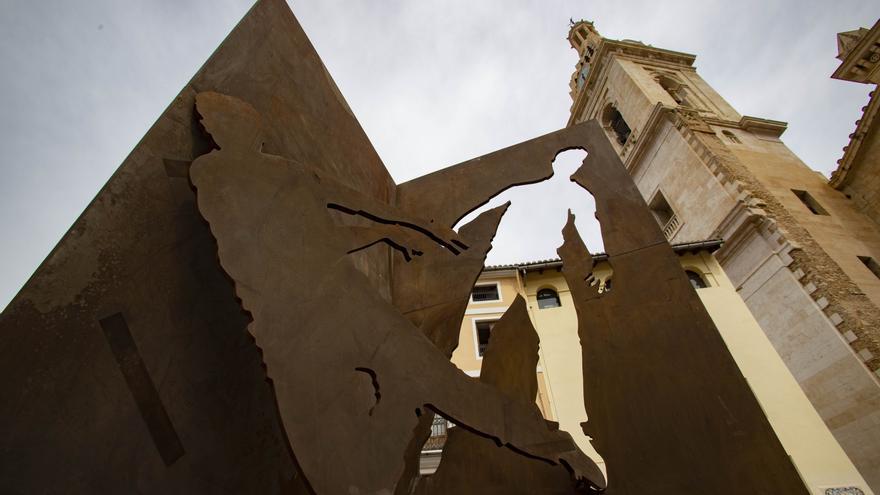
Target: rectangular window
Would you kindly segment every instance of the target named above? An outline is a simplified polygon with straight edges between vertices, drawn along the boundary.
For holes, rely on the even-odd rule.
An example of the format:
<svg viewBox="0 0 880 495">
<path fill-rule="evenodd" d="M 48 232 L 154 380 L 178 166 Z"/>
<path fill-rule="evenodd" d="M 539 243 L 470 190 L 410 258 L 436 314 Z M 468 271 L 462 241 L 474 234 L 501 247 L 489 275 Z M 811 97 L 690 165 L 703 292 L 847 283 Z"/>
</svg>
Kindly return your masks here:
<svg viewBox="0 0 880 495">
<path fill-rule="evenodd" d="M 478 348 L 478 355 L 482 356 L 488 346 L 491 332 L 498 320 L 492 320 L 490 321 L 476 321 L 475 324 L 477 334 Z"/>
<path fill-rule="evenodd" d="M 498 284 L 492 283 L 494 284 L 475 285 L 471 294 L 471 302 L 477 302 L 500 301 L 500 297 Z"/>
<path fill-rule="evenodd" d="M 873 258 L 869 256 L 858 256 L 858 258 L 876 277 L 880 278 L 880 264 Z"/>
<path fill-rule="evenodd" d="M 813 214 L 818 215 L 830 215 L 808 192 L 801 190 L 797 190 L 793 189 L 791 190 L 800 200 Z"/>
</svg>

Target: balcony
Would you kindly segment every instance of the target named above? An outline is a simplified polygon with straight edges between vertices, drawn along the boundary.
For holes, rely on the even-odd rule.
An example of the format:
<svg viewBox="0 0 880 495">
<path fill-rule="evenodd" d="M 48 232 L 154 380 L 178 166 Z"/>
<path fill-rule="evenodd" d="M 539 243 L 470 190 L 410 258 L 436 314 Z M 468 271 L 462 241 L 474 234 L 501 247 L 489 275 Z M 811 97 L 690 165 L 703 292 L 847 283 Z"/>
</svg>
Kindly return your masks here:
<svg viewBox="0 0 880 495">
<path fill-rule="evenodd" d="M 446 442 L 448 430 L 448 423 L 446 419 L 438 415 L 435 415 L 431 429 L 431 435 L 425 443 L 421 452 L 436 451 L 442 450 Z"/>
<path fill-rule="evenodd" d="M 428 476 L 434 473 L 439 465 L 448 434 L 448 429 L 453 425 L 443 418 L 437 415 L 434 415 L 430 436 L 422 448 L 419 467 L 420 475 L 424 476 Z"/>
<path fill-rule="evenodd" d="M 675 234 L 680 226 L 680 222 L 677 216 L 674 213 L 668 220 L 665 224 L 662 229 L 663 233 L 667 240 L 670 240 Z"/>
</svg>

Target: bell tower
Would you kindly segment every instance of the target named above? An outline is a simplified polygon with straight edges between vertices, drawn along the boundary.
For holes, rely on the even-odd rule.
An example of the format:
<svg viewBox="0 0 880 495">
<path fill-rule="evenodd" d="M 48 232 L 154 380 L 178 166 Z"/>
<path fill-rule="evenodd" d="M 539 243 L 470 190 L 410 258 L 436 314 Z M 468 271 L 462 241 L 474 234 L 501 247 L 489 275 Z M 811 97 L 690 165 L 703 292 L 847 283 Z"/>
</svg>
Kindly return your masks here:
<svg viewBox="0 0 880 495">
<path fill-rule="evenodd" d="M 570 94 L 573 98 L 586 82 L 591 65 L 592 59 L 595 54 L 598 47 L 602 40 L 601 36 L 595 28 L 592 22 L 582 20 L 577 22 L 572 21 L 568 37 L 569 42 L 573 49 L 577 50 L 579 54 L 579 61 L 570 83 L 571 90 Z"/>
<path fill-rule="evenodd" d="M 855 207 L 850 198 L 828 185 L 828 180 L 802 162 L 780 139 L 788 124 L 764 118 L 742 116 L 696 72 L 695 55 L 659 48 L 635 40 L 614 40 L 602 37 L 592 21 L 571 22 L 568 39 L 579 56 L 569 83 L 572 102 L 568 125 L 596 118 L 601 123 L 667 239 L 674 244 L 721 238 L 725 244 L 715 254 L 739 293 L 829 429 L 875 492 L 880 492 L 880 383 L 880 265 L 880 258 L 880 225 Z"/>
<path fill-rule="evenodd" d="M 656 48 L 634 40 L 612 40 L 603 38 L 591 21 L 572 22 L 569 34 L 569 42 L 578 53 L 579 59 L 569 84 L 572 101 L 570 124 L 596 118 L 603 124 L 625 161 L 658 111 L 669 110 L 711 118 L 737 121 L 742 117 L 698 75 L 693 65 L 696 56 L 689 54 Z"/>
</svg>

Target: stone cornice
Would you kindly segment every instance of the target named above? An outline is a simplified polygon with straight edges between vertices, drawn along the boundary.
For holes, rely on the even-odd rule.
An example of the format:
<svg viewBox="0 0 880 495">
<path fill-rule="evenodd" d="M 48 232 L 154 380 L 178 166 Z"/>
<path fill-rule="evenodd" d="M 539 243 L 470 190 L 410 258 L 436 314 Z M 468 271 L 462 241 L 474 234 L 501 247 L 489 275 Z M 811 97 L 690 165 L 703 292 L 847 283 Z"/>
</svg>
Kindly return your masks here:
<svg viewBox="0 0 880 495">
<path fill-rule="evenodd" d="M 857 156 L 864 138 L 872 127 L 880 110 L 880 97 L 877 90 L 871 91 L 871 97 L 868 104 L 864 108 L 863 116 L 856 123 L 856 129 L 850 136 L 850 142 L 844 149 L 844 155 L 838 162 L 838 168 L 833 172 L 829 181 L 829 185 L 837 189 L 843 188 L 848 182 L 847 178 L 850 170 L 858 167 Z"/>
<path fill-rule="evenodd" d="M 770 135 L 777 138 L 781 136 L 787 128 L 787 122 L 778 121 L 751 116 L 743 116 L 739 123 L 739 127 L 747 131 L 754 132 L 760 134 Z"/>
<path fill-rule="evenodd" d="M 859 40 L 857 44 L 848 51 L 842 63 L 834 72 L 831 77 L 835 79 L 845 80 L 862 83 L 880 83 L 880 47 L 876 46 L 880 43 L 880 20 L 878 20 L 870 30 Z"/>
<path fill-rule="evenodd" d="M 641 59 L 666 61 L 679 65 L 692 66 L 696 58 L 696 55 L 665 49 L 655 47 L 637 42 L 629 41 L 620 41 L 607 39 L 603 41 L 608 45 L 610 49 L 616 52 L 620 52 L 637 57 Z"/>
</svg>

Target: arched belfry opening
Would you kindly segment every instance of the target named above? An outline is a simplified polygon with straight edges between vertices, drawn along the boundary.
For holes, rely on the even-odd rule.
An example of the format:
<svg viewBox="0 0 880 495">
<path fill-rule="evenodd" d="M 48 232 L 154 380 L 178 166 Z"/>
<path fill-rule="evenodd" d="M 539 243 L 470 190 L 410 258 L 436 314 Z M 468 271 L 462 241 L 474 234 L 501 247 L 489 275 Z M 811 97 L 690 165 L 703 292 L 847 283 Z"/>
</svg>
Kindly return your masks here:
<svg viewBox="0 0 880 495">
<path fill-rule="evenodd" d="M 692 106 L 690 101 L 689 101 L 686 87 L 681 80 L 676 77 L 666 74 L 659 74 L 654 78 L 657 82 L 669 95 L 678 105 L 690 107 Z"/>
<path fill-rule="evenodd" d="M 626 144 L 631 134 L 631 129 L 618 109 L 613 103 L 608 103 L 605 107 L 602 112 L 600 121 L 602 125 L 616 143 L 622 146 Z"/>
</svg>

